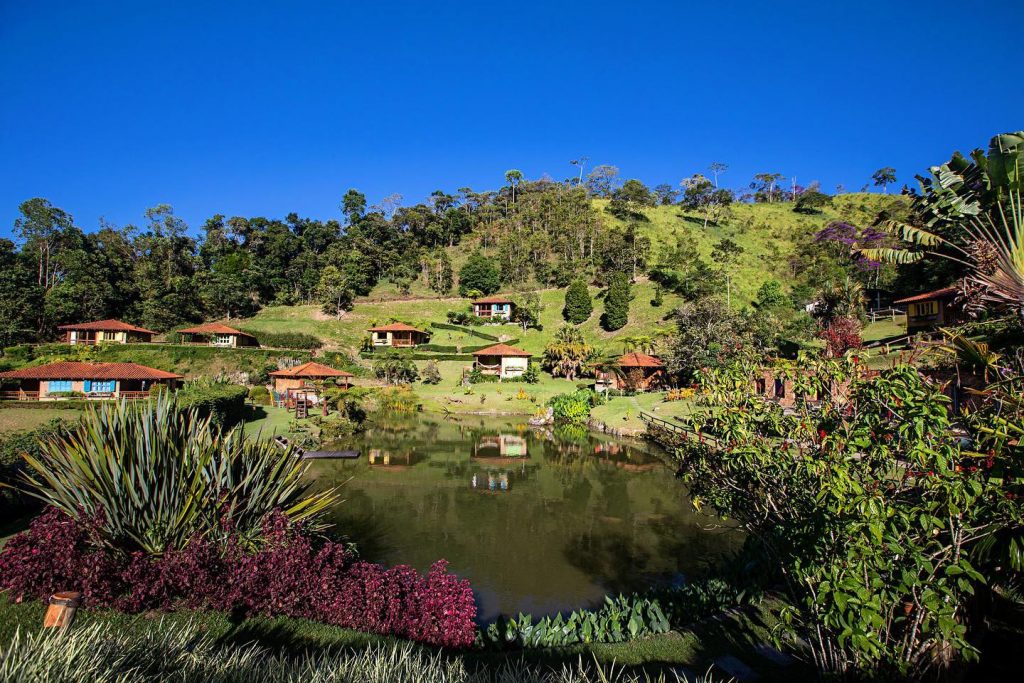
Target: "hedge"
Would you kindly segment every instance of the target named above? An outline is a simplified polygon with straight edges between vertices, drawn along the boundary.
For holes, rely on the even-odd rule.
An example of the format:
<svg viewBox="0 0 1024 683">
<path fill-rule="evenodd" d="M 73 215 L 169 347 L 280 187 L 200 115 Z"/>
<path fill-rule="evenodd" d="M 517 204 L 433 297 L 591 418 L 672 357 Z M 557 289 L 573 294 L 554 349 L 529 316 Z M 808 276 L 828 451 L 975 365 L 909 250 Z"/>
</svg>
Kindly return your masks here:
<svg viewBox="0 0 1024 683">
<path fill-rule="evenodd" d="M 213 423 L 224 428 L 233 426 L 243 419 L 245 412 L 245 402 L 248 392 L 247 388 L 243 386 L 223 383 L 193 383 L 185 386 L 177 392 L 178 405 L 184 409 L 195 408 L 202 417 L 210 416 Z"/>
</svg>

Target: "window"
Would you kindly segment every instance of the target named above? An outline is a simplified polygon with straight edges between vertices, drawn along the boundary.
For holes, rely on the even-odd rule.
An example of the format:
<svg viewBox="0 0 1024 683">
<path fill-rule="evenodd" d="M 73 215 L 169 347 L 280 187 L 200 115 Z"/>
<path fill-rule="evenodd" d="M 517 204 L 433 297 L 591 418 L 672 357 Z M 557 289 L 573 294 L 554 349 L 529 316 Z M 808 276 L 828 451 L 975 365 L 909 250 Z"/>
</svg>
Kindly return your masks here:
<svg viewBox="0 0 1024 683">
<path fill-rule="evenodd" d="M 72 390 L 72 380 L 50 380 L 48 383 L 48 387 L 47 391 L 50 393 L 71 392 Z"/>
<path fill-rule="evenodd" d="M 86 380 L 84 384 L 84 391 L 87 393 L 114 393 L 115 389 L 115 383 L 113 380 L 101 381 L 94 381 Z"/>
<path fill-rule="evenodd" d="M 915 304 L 915 311 L 913 314 L 914 317 L 927 317 L 937 315 L 938 311 L 938 303 L 935 301 L 927 301 Z"/>
<path fill-rule="evenodd" d="M 232 335 L 224 334 L 216 334 L 214 340 L 215 345 L 222 346 L 227 346 L 231 345 Z"/>
</svg>

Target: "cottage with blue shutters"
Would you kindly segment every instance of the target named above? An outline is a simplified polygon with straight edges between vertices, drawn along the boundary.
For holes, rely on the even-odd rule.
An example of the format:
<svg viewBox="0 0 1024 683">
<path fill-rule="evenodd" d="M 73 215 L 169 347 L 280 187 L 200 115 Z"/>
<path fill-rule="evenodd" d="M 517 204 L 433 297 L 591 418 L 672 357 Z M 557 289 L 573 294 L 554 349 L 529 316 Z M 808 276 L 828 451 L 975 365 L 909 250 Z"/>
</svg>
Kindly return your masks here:
<svg viewBox="0 0 1024 683">
<path fill-rule="evenodd" d="M 42 401 L 72 398 L 99 399 L 131 399 L 148 397 L 154 385 L 163 385 L 172 389 L 180 386 L 184 376 L 129 362 L 90 362 L 62 361 L 40 366 L 0 373 L 0 399 Z"/>
<path fill-rule="evenodd" d="M 473 314 L 477 317 L 494 320 L 510 320 L 512 316 L 514 304 L 512 300 L 502 296 L 490 296 L 473 300 L 472 303 Z"/>
</svg>

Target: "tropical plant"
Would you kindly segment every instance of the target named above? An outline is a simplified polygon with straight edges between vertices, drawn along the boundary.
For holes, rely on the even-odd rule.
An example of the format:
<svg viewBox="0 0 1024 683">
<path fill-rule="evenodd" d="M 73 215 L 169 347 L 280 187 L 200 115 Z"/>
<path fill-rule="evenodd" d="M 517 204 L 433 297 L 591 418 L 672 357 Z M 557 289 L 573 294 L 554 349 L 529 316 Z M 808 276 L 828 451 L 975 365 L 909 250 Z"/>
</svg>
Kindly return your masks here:
<svg viewBox="0 0 1024 683">
<path fill-rule="evenodd" d="M 381 354 L 375 354 L 373 365 L 374 375 L 390 384 L 408 384 L 417 380 L 419 376 L 415 363 L 405 354 L 393 349 Z"/>
<path fill-rule="evenodd" d="M 1021 515 L 1017 483 L 1009 484 L 1000 463 L 1011 461 L 1006 450 L 992 449 L 984 461 L 952 436 L 948 400 L 913 367 L 900 366 L 866 378 L 853 358 L 813 361 L 806 359 L 773 370 L 792 385 L 795 396 L 820 399 L 820 407 L 801 399 L 788 411 L 750 391 L 752 375 L 749 363 L 739 363 L 707 372 L 702 378 L 697 410 L 684 420 L 694 435 L 682 441 L 677 452 L 683 480 L 691 487 L 694 504 L 734 518 L 754 537 L 778 572 L 790 605 L 784 623 L 808 642 L 816 664 L 824 672 L 855 677 L 888 676 L 917 678 L 932 668 L 948 668 L 975 655 L 966 616 L 973 607 L 974 593 L 984 582 L 971 551 Z"/>
<path fill-rule="evenodd" d="M 39 455 L 25 455 L 29 469 L 23 476 L 25 492 L 75 519 L 99 519 L 98 533 L 103 545 L 155 554 L 183 547 L 196 537 L 220 537 L 228 527 L 248 543 L 257 542 L 265 515 L 278 508 L 290 519 L 323 528 L 322 513 L 337 500 L 334 488 L 312 494 L 304 477 L 307 467 L 289 451 L 280 451 L 270 441 L 247 438 L 240 428 L 225 433 L 192 409 L 182 409 L 172 396 L 162 396 L 150 405 L 132 405 L 127 402 L 109 403 L 90 409 L 76 427 L 41 439 Z"/>
<path fill-rule="evenodd" d="M 575 610 L 567 616 L 559 615 L 534 619 L 532 615 L 522 613 L 510 619 L 500 618 L 481 631 L 483 642 L 490 647 L 519 647 L 538 648 L 561 647 L 584 643 L 611 643 L 628 641 L 668 631 L 671 627 L 690 623 L 741 603 L 747 595 L 722 580 L 710 579 L 687 584 L 677 588 L 655 590 L 646 595 L 628 595 L 608 596 L 600 608 Z"/>
<path fill-rule="evenodd" d="M 869 258 L 901 264 L 916 263 L 930 254 L 949 260 L 967 268 L 964 286 L 968 306 L 1007 308 L 1024 318 L 1024 205 L 1022 201 L 1022 177 L 1024 173 L 1024 131 L 994 136 L 990 142 L 987 156 L 980 149 L 973 151 L 970 161 L 957 152 L 948 163 L 930 169 L 930 178 L 919 178 L 923 192 L 914 201 L 911 222 L 886 221 L 883 227 L 908 243 L 907 247 L 866 249 L 862 252 Z"/>
<path fill-rule="evenodd" d="M 595 348 L 587 342 L 582 332 L 578 327 L 570 325 L 563 325 L 555 335 L 554 339 L 545 347 L 542 363 L 543 368 L 551 373 L 553 377 L 564 377 L 572 381 L 586 372 L 588 364 L 593 358 L 595 354 Z"/>
</svg>

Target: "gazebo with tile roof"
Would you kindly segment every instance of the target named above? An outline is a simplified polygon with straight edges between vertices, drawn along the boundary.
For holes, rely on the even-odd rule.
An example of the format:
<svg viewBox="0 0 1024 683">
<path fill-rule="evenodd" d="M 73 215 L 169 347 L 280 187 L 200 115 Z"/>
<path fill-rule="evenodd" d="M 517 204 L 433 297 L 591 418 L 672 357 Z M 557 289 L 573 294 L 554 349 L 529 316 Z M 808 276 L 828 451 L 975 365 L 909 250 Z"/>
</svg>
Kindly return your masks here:
<svg viewBox="0 0 1024 683">
<path fill-rule="evenodd" d="M 310 382 L 332 380 L 339 382 L 343 388 L 349 388 L 350 380 L 354 375 L 346 371 L 336 369 L 314 361 L 310 361 L 293 367 L 269 372 L 274 381 L 274 390 L 282 394 L 287 393 L 289 389 L 298 389 L 307 386 Z"/>
</svg>

